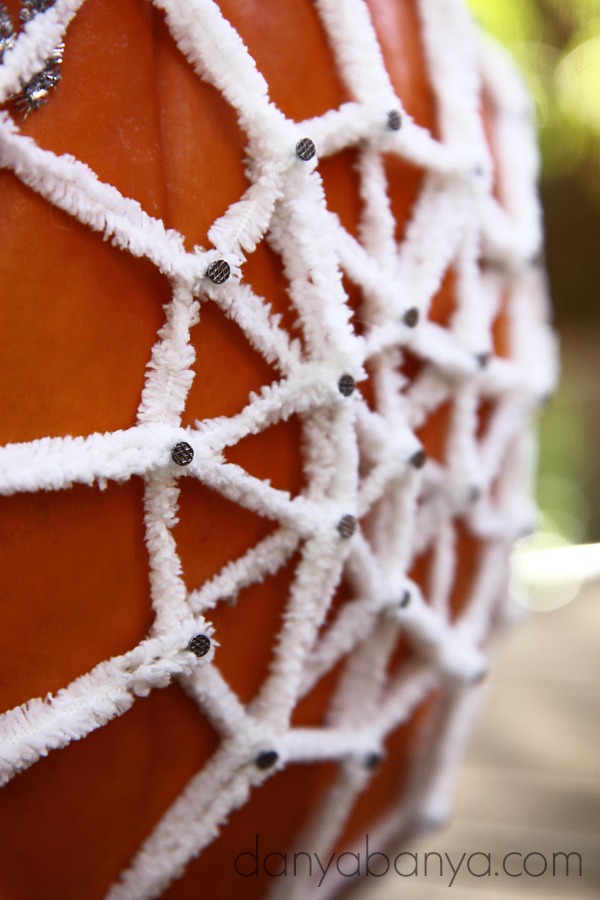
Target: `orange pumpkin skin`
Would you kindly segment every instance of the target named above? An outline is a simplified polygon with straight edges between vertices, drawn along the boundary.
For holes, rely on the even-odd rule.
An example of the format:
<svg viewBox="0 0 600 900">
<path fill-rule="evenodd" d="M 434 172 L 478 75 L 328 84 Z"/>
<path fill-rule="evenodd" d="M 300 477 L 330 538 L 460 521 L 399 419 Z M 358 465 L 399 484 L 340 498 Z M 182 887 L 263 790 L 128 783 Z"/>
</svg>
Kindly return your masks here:
<svg viewBox="0 0 600 900">
<path fill-rule="evenodd" d="M 0 238 L 3 286 L 0 419 L 1 443 L 129 428 L 134 424 L 147 362 L 170 295 L 168 282 L 147 262 L 117 250 L 29 190 L 9 171 L 0 171 Z M 159 13 L 144 2 L 88 0 L 68 30 L 62 81 L 48 103 L 21 126 L 43 147 L 80 158 L 105 180 L 184 235 L 187 247 L 207 244 L 206 230 L 247 187 L 243 169 L 244 139 L 232 111 L 214 88 L 199 80 L 176 47 Z M 177 684 L 140 699 L 125 715 L 32 766 L 4 789 L 0 809 L 0 895 L 8 900 L 101 898 L 178 793 L 218 747 L 218 735 Z M 0 617 L 0 709 L 60 689 L 104 659 L 128 650 L 145 637 L 152 620 L 142 519 L 143 483 L 135 478 L 123 484 L 5 497 L 0 503 L 0 526 L 4 547 Z M 219 5 L 245 41 L 269 84 L 272 100 L 292 119 L 316 116 L 348 99 L 311 0 L 225 1 Z M 268 880 L 236 878 L 232 864 L 238 852 L 251 848 L 257 830 L 268 849 L 283 850 L 336 769 L 335 765 L 292 766 L 257 790 L 246 807 L 233 813 L 222 835 L 165 894 L 170 900 L 199 897 L 209 883 L 212 900 L 230 897 L 232 886 L 248 897 L 260 896 Z M 239 411 L 250 393 L 275 377 L 234 326 L 211 303 L 205 303 L 193 336 L 198 358 L 183 423 Z M 195 587 L 270 531 L 272 526 L 185 478 L 176 533 L 187 585 Z M 214 615 L 220 669 L 244 702 L 250 699 L 265 676 L 291 568 L 247 591 L 252 625 L 243 608 L 218 607 Z M 435 108 L 421 48 L 416 8 L 412 0 L 368 0 L 393 85 L 414 120 L 436 134 Z M 394 798 L 434 705 L 432 701 L 388 740 L 388 756 L 349 822 L 347 837 L 363 833 Z M 238 446 L 227 457 L 294 494 L 301 488 L 300 424 L 294 419 Z M 356 232 L 360 206 L 351 151 L 319 163 L 329 204 L 350 231 Z M 243 276 L 290 323 L 293 319 L 278 258 L 263 243 L 248 259 Z M 401 236 L 423 173 L 392 157 L 387 162 L 392 202 Z M 481 544 L 464 530 L 459 539 L 459 568 L 452 605 L 459 610 Z M 318 724 L 333 686 L 332 677 L 301 704 L 294 723 Z M 444 441 L 444 422 L 440 417 L 419 434 L 431 456 Z M 453 304 L 453 283 L 448 278 L 434 303 L 435 318 L 445 321 Z M 505 352 L 498 327 L 496 354 Z M 16 21 L 18 3 L 7 4 Z"/>
</svg>

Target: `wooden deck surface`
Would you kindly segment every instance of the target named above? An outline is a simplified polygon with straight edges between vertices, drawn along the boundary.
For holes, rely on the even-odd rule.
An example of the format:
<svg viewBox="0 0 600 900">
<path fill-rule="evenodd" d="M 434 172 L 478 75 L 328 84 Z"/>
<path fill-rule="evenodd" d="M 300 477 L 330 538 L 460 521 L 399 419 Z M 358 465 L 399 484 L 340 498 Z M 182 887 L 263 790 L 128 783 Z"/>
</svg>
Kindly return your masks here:
<svg viewBox="0 0 600 900">
<path fill-rule="evenodd" d="M 451 870 L 419 877 L 402 878 L 396 874 L 366 881 L 352 895 L 352 900 L 438 900 L 452 895 L 462 900 L 538 900 L 543 896 L 556 900 L 590 900 L 600 895 L 600 583 L 588 584 L 571 604 L 549 613 L 535 613 L 515 628 L 496 652 L 487 701 L 479 719 L 459 778 L 453 819 L 448 829 L 426 838 L 412 850 L 446 853 L 456 861 L 464 853 L 491 852 L 494 872 L 488 877 L 472 877 L 461 868 L 450 888 Z M 549 863 L 549 872 L 539 877 L 494 875 L 505 853 L 542 853 Z M 582 859 L 583 875 L 551 874 L 553 852 L 578 852 Z M 540 871 L 544 860 L 535 855 L 527 863 L 532 872 Z M 473 858 L 473 869 L 484 871 L 484 859 Z M 558 858 L 556 870 L 564 868 Z M 512 857 L 507 867 L 519 859 Z"/>
</svg>

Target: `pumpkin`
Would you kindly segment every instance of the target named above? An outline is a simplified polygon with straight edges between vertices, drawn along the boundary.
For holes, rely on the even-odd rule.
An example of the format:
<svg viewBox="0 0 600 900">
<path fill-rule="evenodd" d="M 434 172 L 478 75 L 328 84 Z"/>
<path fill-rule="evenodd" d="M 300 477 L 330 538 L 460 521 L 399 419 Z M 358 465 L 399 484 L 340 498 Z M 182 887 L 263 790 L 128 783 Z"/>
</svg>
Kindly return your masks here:
<svg viewBox="0 0 600 900">
<path fill-rule="evenodd" d="M 65 38 L 60 84 L 22 122 L 13 99 L 49 48 L 26 69 L 22 38 L 3 58 L 0 195 L 2 313 L 0 368 L 2 603 L 0 610 L 0 702 L 6 762 L 0 825 L 3 851 L 0 892 L 6 899 L 103 897 L 160 822 L 174 814 L 176 837 L 152 844 L 111 897 L 197 897 L 209 886 L 210 897 L 259 896 L 273 883 L 282 859 L 252 869 L 256 834 L 262 851 L 346 849 L 379 822 L 382 845 L 417 832 L 445 812 L 438 788 L 482 669 L 482 652 L 500 619 L 508 546 L 530 516 L 528 446 L 522 425 L 554 377 L 540 271 L 533 258 L 540 241 L 532 183 L 534 168 L 524 99 L 503 100 L 503 70 L 482 57 L 460 4 L 404 0 L 332 3 L 220 0 L 219 9 L 246 45 L 248 56 L 211 2 L 57 1 L 24 28 L 33 43 L 74 10 Z M 281 698 L 262 686 L 280 668 L 293 674 L 289 653 L 301 656 L 353 611 L 355 638 L 339 651 L 290 710 L 297 749 L 286 758 L 291 723 L 273 712 Z M 254 404 L 276 402 L 278 350 L 260 345 L 262 306 L 254 298 L 266 298 L 283 334 L 298 386 L 287 411 L 220 443 L 214 458 L 200 449 Z M 319 268 L 297 274 L 294 258 L 322 259 L 340 252 L 332 283 L 348 300 L 337 309 L 332 333 L 307 311 L 324 290 Z M 397 431 L 400 467 L 378 491 L 375 458 L 390 408 L 402 413 L 390 390 L 409 410 Z M 492 210 L 491 226 L 466 263 L 446 224 L 453 197 L 476 224 Z M 265 213 L 247 186 L 272 176 L 265 159 L 296 184 L 295 209 L 285 213 L 285 190 Z M 295 527 L 290 510 L 322 510 L 315 539 L 299 524 L 301 540 L 281 541 L 275 516 L 260 514 L 263 495 L 282 505 L 288 537 Z M 412 269 L 426 283 L 418 306 L 389 253 L 422 241 Z M 397 595 L 357 597 L 360 568 L 381 561 Z M 346 482 L 359 478 L 377 497 L 364 511 L 335 506 Z M 300 574 L 330 592 L 302 610 L 290 605 Z M 233 564 L 258 546 L 273 560 L 245 582 Z M 249 55 L 264 78 L 278 117 L 253 100 Z M 431 236 L 417 215 L 425 190 L 439 207 L 440 231 Z M 336 416 L 363 418 L 360 444 L 341 445 Z M 404 709 L 400 695 L 411 667 L 422 672 L 423 685 Z M 452 118 L 470 114 L 472 131 L 462 146 L 452 146 Z M 218 761 L 228 740 L 239 757 L 227 780 L 219 781 Z M 461 620 L 481 625 L 457 653 L 443 649 L 459 639 Z M 381 704 L 393 724 L 378 742 L 371 726 Z M 230 275 L 223 285 L 211 282 L 209 265 L 225 258 Z M 314 207 L 322 212 L 296 239 L 291 225 Z M 235 737 L 249 714 L 274 726 Z M 191 466 L 178 464 L 174 445 L 182 443 L 196 452 Z M 364 189 L 366 175 L 389 197 L 389 207 Z M 131 198 L 122 218 L 141 227 L 121 237 L 121 198 Z M 379 45 L 393 92 L 370 58 Z M 329 245 L 335 222 L 347 249 Z M 380 305 L 385 294 L 396 312 L 389 322 Z M 445 262 L 426 265 L 448 240 Z M 346 359 L 334 340 L 350 332 Z M 14 65 L 24 65 L 22 80 L 10 87 Z M 528 341 L 539 350 L 527 375 Z M 265 120 L 247 141 L 252 114 Z M 174 356 L 166 363 L 159 348 L 168 340 Z M 285 492 L 307 504 L 285 505 Z M 19 3 L 5 4 L 16 23 Z M 194 272 L 192 290 L 180 273 Z M 335 709 L 345 702 L 337 732 Z"/>
</svg>

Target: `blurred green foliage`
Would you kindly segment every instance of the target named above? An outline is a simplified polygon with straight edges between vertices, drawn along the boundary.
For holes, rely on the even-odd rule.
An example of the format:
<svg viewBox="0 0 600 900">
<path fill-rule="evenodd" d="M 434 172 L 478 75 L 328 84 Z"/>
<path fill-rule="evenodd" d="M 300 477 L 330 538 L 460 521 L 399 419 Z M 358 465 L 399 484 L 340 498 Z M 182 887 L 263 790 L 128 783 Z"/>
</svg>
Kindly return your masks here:
<svg viewBox="0 0 600 900">
<path fill-rule="evenodd" d="M 521 69 L 536 104 L 542 160 L 542 196 L 545 208 L 547 261 L 562 347 L 562 380 L 555 397 L 541 417 L 541 444 L 537 500 L 541 508 L 540 529 L 575 543 L 600 540 L 600 469 L 596 449 L 600 435 L 600 403 L 598 306 L 600 213 L 600 0 L 466 0 L 480 26 L 506 46 Z"/>
<path fill-rule="evenodd" d="M 600 203 L 600 0 L 467 0 L 474 16 L 483 28 L 507 46 L 521 68 L 537 106 L 544 178 L 562 178 L 570 172 L 578 173 Z"/>
<path fill-rule="evenodd" d="M 539 530 L 545 533 L 557 535 L 571 543 L 585 543 L 590 537 L 591 511 L 586 484 L 589 478 L 588 446 L 585 433 L 585 405 L 573 390 L 573 379 L 564 377 L 558 389 L 541 418 L 539 424 L 540 451 L 537 484 L 537 500 L 540 512 Z"/>
</svg>

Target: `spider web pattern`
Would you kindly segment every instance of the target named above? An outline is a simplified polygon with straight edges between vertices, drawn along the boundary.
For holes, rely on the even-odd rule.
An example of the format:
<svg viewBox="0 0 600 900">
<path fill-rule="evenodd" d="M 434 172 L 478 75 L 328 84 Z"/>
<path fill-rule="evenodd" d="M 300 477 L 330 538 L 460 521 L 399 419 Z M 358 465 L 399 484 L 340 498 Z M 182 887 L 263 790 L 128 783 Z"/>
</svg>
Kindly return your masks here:
<svg viewBox="0 0 600 900">
<path fill-rule="evenodd" d="M 445 817 L 451 773 L 474 704 L 492 629 L 505 597 L 509 545 L 534 519 L 530 488 L 534 446 L 527 420 L 555 382 L 555 352 L 547 321 L 544 275 L 537 261 L 541 244 L 540 216 L 534 186 L 537 168 L 529 105 L 518 79 L 502 55 L 476 34 L 459 0 L 419 0 L 425 55 L 438 109 L 439 141 L 411 120 L 393 90 L 367 8 L 360 0 L 319 0 L 315 3 L 351 101 L 307 122 L 292 122 L 269 100 L 268 87 L 238 34 L 211 0 L 156 0 L 180 49 L 200 76 L 217 86 L 246 132 L 249 188 L 208 231 L 213 249 L 184 250 L 183 238 L 71 156 L 56 156 L 25 136 L 6 112 L 0 113 L 0 163 L 38 193 L 127 252 L 148 258 L 172 283 L 172 299 L 152 353 L 135 427 L 103 434 L 36 440 L 0 448 L 0 492 L 5 495 L 141 477 L 145 482 L 145 519 L 154 623 L 147 637 L 129 652 L 103 662 L 53 696 L 34 699 L 0 716 L 1 782 L 129 709 L 137 698 L 178 678 L 222 736 L 219 749 L 165 814 L 108 897 L 113 900 L 156 897 L 218 833 L 218 823 L 247 800 L 251 789 L 287 763 L 338 759 L 340 776 L 298 838 L 323 854 L 334 848 L 348 814 L 371 774 L 363 761 L 382 751 L 386 738 L 435 688 L 445 687 L 443 713 L 427 753 L 412 775 L 410 796 L 380 829 L 380 837 L 396 834 L 401 826 Z M 251 704 L 244 706 L 219 671 L 218 648 L 198 660 L 187 648 L 193 634 L 213 635 L 209 611 L 219 602 L 282 568 L 296 553 L 299 557 L 267 678 Z M 242 329 L 248 341 L 280 374 L 236 415 L 180 425 L 195 366 L 190 336 L 202 303 L 215 303 Z M 274 532 L 190 593 L 184 583 L 173 529 L 182 477 L 195 478 L 240 506 L 278 523 Z M 303 420 L 306 487 L 295 497 L 223 460 L 225 449 L 296 414 Z M 82 5 L 82 0 L 59 0 L 26 25 L 0 67 L 0 103 L 41 68 Z M 303 339 L 293 341 L 266 303 L 243 280 L 244 261 L 264 239 L 279 252 Z M 357 147 L 363 211 L 359 239 L 350 235 L 326 204 L 318 160 Z M 397 244 L 382 154 L 394 154 L 426 171 L 403 241 Z M 456 520 L 484 542 L 468 599 L 459 617 L 453 618 L 448 604 L 456 570 Z M 322 727 L 289 727 L 299 699 L 344 658 L 347 663 Z M 419 467 L 417 431 L 436 408 L 451 402 L 445 460 Z M 448 328 L 426 319 L 432 299 L 450 265 L 457 272 L 456 308 Z M 478 109 L 483 86 L 495 107 L 494 140 L 502 204 L 492 194 L 492 164 Z M 367 331 L 355 333 L 341 274 L 362 289 Z M 505 301 L 510 334 L 510 358 L 493 356 L 492 324 Z M 414 559 L 428 549 L 433 556 L 429 595 L 407 577 Z M 397 675 L 386 681 L 386 668 L 401 634 L 415 651 Z M 322 627 L 342 575 L 351 586 L 353 597 Z M 185 469 L 173 464 L 170 449 L 180 440 L 192 445 L 195 458 Z M 424 364 L 412 382 L 399 373 L 403 347 Z M 232 277 L 217 286 L 205 276 L 210 263 L 225 259 Z M 360 395 L 367 362 L 375 384 L 376 410 Z M 494 402 L 485 437 L 477 437 L 479 403 Z M 308 135 L 318 152 L 309 162 L 297 158 L 295 144 Z M 267 772 L 254 763 L 264 751 L 278 753 L 278 762 Z M 339 377 L 350 374 L 358 387 L 347 397 L 338 390 Z M 344 515 L 360 523 L 349 538 L 337 529 Z M 400 130 L 390 128 L 388 117 L 395 109 L 403 116 Z M 415 328 L 404 321 L 409 308 L 420 313 Z M 297 878 L 286 896 L 305 890 Z M 369 465 L 359 478 L 359 459 Z"/>
</svg>

